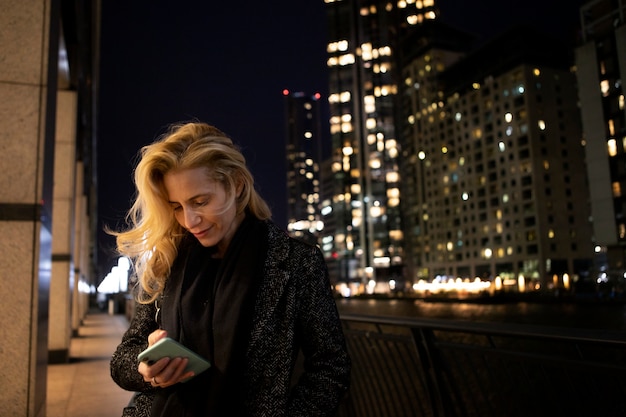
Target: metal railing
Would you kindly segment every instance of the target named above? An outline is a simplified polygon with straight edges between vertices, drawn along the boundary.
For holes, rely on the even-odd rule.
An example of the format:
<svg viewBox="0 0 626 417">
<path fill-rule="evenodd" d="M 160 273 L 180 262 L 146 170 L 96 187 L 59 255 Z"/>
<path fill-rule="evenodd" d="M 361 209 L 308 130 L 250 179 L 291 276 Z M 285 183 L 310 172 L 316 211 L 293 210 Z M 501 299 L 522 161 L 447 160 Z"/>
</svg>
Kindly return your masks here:
<svg viewBox="0 0 626 417">
<path fill-rule="evenodd" d="M 626 416 L 626 334 L 616 332 L 534 326 L 515 324 L 467 322 L 438 319 L 389 317 L 342 314 L 341 318 L 353 365 L 351 389 L 340 409 L 339 417 L 493 416 L 498 417 L 523 416 Z"/>
</svg>

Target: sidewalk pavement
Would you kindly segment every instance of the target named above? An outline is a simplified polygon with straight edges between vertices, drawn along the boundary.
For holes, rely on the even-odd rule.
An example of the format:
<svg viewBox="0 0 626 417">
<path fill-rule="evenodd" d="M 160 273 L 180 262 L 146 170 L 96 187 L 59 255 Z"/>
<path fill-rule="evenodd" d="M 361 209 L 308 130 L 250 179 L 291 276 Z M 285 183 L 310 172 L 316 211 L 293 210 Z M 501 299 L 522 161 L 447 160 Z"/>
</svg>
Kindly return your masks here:
<svg viewBox="0 0 626 417">
<path fill-rule="evenodd" d="M 86 316 L 80 328 L 78 337 L 72 337 L 70 347 L 70 362 L 63 364 L 53 364 L 48 366 L 46 417 L 120 417 L 123 409 L 133 394 L 120 388 L 110 378 L 109 363 L 112 354 L 121 340 L 123 334 L 128 326 L 128 321 L 124 315 L 110 315 L 98 312 L 92 312 Z"/>
</svg>

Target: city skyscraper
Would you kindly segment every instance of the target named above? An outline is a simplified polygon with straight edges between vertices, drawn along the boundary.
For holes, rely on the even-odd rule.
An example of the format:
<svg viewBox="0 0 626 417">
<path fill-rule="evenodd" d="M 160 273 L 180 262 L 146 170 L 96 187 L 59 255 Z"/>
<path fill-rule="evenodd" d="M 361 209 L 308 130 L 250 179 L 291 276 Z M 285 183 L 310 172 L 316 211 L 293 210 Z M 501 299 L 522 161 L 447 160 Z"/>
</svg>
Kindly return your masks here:
<svg viewBox="0 0 626 417">
<path fill-rule="evenodd" d="M 408 273 L 416 279 L 500 279 L 521 290 L 567 287 L 576 276 L 589 272 L 592 253 L 587 184 L 574 74 L 570 69 L 567 49 L 544 35 L 525 27 L 507 33 L 468 55 L 462 53 L 462 42 L 446 43 L 437 38 L 420 42 L 424 47 L 414 50 L 413 60 L 404 67 L 404 101 L 403 160 L 406 258 L 411 260 Z M 441 30 L 424 30 L 424 36 L 442 35 Z M 455 39 L 448 30 L 444 39 Z M 405 49 L 417 43 L 413 40 Z"/>
<path fill-rule="evenodd" d="M 586 143 L 587 172 L 590 183 L 594 241 L 597 246 L 598 268 L 605 273 L 600 280 L 623 281 L 626 270 L 626 114 L 624 83 L 626 79 L 626 1 L 595 0 L 587 3 L 581 9 L 581 27 L 582 41 L 576 50 L 577 79 L 584 136 Z"/>
<path fill-rule="evenodd" d="M 329 38 L 328 49 L 330 124 L 332 146 L 332 197 L 322 201 L 323 221 L 333 226 L 324 229 L 322 248 L 326 256 L 332 280 L 352 283 L 352 290 L 372 292 L 378 289 L 390 289 L 389 284 L 403 277 L 404 256 L 403 251 L 404 237 L 402 229 L 399 160 L 400 155 L 396 127 L 398 82 L 400 74 L 395 54 L 401 35 L 411 27 L 436 18 L 434 0 L 397 2 L 351 0 L 345 1 L 324 0 L 327 4 Z"/>
<path fill-rule="evenodd" d="M 283 92 L 285 99 L 286 118 L 287 198 L 287 228 L 290 235 L 312 244 L 316 244 L 323 225 L 320 219 L 319 205 L 320 201 L 320 164 L 322 156 L 322 134 L 320 124 L 320 94 L 307 95 L 301 92 L 290 92 L 286 90 Z"/>
</svg>

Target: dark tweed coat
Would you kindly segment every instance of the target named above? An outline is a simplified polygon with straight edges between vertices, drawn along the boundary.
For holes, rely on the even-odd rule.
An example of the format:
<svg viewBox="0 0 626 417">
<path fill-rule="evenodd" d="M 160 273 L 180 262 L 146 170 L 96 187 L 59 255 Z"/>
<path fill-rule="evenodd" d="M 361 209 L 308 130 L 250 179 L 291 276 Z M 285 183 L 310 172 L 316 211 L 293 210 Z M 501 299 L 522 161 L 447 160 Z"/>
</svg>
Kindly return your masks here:
<svg viewBox="0 0 626 417">
<path fill-rule="evenodd" d="M 264 265 L 264 276 L 255 308 L 251 338 L 247 351 L 249 363 L 246 381 L 242 381 L 242 387 L 249 386 L 247 405 L 250 416 L 258 417 L 303 416 L 334 416 L 339 403 L 349 386 L 350 363 L 335 303 L 331 293 L 327 269 L 320 250 L 291 238 L 272 223 L 268 221 L 268 255 Z M 124 389 L 137 392 L 134 410 L 125 410 L 125 416 L 150 416 L 151 395 L 156 390 L 137 371 L 137 354 L 146 348 L 148 335 L 156 329 L 154 304 L 137 306 L 134 318 L 111 360 L 111 374 L 114 381 Z M 294 387 L 290 382 L 300 348 L 304 356 L 304 371 Z"/>
</svg>

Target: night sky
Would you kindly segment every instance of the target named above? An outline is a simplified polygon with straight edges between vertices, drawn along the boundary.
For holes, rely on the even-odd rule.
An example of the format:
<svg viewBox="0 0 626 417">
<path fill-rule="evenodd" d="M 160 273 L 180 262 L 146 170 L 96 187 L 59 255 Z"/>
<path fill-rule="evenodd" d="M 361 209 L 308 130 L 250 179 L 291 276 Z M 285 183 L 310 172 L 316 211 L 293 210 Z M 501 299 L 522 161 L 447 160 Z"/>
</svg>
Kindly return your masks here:
<svg viewBox="0 0 626 417">
<path fill-rule="evenodd" d="M 319 91 L 326 98 L 328 90 L 326 63 L 326 20 L 324 0 L 233 1 L 229 2 L 187 1 L 168 2 L 107 0 L 102 2 L 102 15 L 98 149 L 99 231 L 105 224 L 115 229 L 122 226 L 133 195 L 132 171 L 140 147 L 153 141 L 169 124 L 181 121 L 198 120 L 213 124 L 233 138 L 242 148 L 257 183 L 257 188 L 273 209 L 274 219 L 282 228 L 286 222 L 284 89 L 312 94 Z M 571 38 L 575 36 L 580 0 L 541 1 L 537 0 L 486 0 L 482 1 L 438 0 L 442 20 L 479 35 L 492 36 L 516 23 L 531 22 L 550 32 Z M 113 239 L 100 232 L 98 254 L 100 279 L 107 273 L 116 258 Z"/>
<path fill-rule="evenodd" d="M 133 195 L 132 171 L 140 147 L 151 142 L 171 123 L 195 119 L 215 125 L 229 135 L 241 147 L 256 180 L 258 190 L 271 206 L 276 222 L 284 228 L 286 220 L 285 126 L 283 89 L 327 95 L 325 10 L 323 1 L 303 0 L 256 1 L 244 6 L 238 1 L 216 6 L 214 2 L 153 2 L 102 1 L 100 113 L 98 146 L 99 164 L 99 213 L 101 225 L 121 226 Z M 114 240 L 101 233 L 98 257 L 101 265 L 106 264 L 113 253 Z"/>
</svg>

